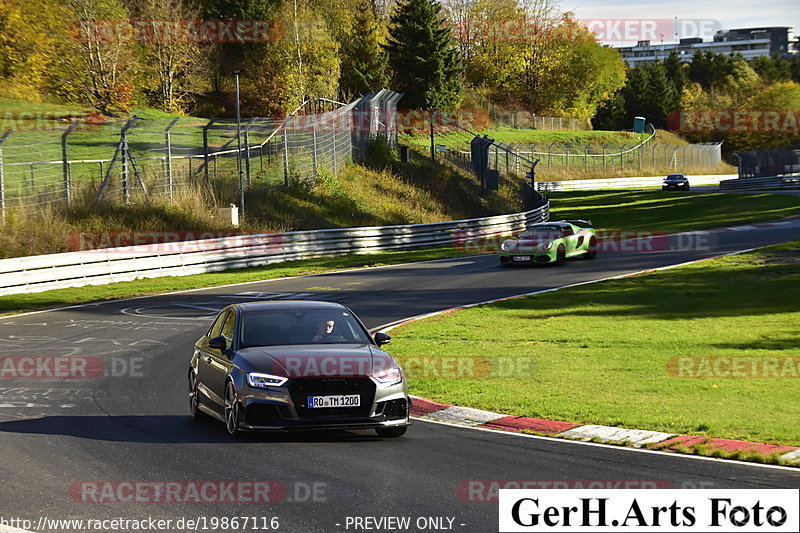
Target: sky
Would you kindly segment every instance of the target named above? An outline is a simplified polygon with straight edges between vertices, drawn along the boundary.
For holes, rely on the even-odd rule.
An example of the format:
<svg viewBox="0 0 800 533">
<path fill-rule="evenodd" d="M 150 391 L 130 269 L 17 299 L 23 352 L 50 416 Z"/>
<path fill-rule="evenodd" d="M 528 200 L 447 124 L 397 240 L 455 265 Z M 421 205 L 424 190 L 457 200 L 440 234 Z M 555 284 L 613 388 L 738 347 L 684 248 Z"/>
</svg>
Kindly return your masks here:
<svg viewBox="0 0 800 533">
<path fill-rule="evenodd" d="M 575 12 L 577 18 L 585 21 L 596 21 L 593 29 L 604 43 L 616 44 L 621 35 L 625 41 L 635 40 L 639 32 L 645 37 L 657 36 L 652 41 L 675 42 L 674 23 L 675 16 L 679 19 L 679 31 L 682 37 L 702 37 L 706 40 L 710 40 L 717 28 L 725 29 L 770 26 L 789 26 L 795 28 L 795 38 L 800 34 L 800 0 L 683 0 L 655 2 L 628 0 L 561 0 L 561 9 Z M 624 20 L 628 20 L 628 31 L 624 29 Z M 597 32 L 605 32 L 607 39 Z"/>
</svg>

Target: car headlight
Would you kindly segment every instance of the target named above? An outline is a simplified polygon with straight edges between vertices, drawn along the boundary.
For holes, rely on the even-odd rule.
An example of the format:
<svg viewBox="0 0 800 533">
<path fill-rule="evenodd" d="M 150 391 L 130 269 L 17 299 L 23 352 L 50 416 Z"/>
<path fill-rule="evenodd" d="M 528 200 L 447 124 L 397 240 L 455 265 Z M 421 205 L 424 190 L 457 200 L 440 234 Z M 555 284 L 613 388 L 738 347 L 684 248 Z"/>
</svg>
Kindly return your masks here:
<svg viewBox="0 0 800 533">
<path fill-rule="evenodd" d="M 402 382 L 402 371 L 397 367 L 386 369 L 375 372 L 372 377 L 381 385 L 386 387 L 398 384 L 398 383 Z"/>
<path fill-rule="evenodd" d="M 501 245 L 501 250 L 504 251 L 509 251 L 515 248 L 516 248 L 517 242 L 512 240 L 505 240 Z"/>
<path fill-rule="evenodd" d="M 256 388 L 263 388 L 280 386 L 287 382 L 289 378 L 261 373 L 247 373 L 247 381 L 250 386 Z"/>
<path fill-rule="evenodd" d="M 541 245 L 543 250 L 549 250 L 552 246 L 553 242 L 551 241 L 548 242 Z"/>
</svg>

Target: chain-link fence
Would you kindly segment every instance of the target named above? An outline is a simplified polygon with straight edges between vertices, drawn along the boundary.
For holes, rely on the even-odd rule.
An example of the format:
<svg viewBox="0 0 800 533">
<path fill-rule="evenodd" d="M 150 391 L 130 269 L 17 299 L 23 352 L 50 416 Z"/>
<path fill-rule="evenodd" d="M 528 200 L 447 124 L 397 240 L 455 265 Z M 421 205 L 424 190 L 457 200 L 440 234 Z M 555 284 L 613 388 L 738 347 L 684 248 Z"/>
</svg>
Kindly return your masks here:
<svg viewBox="0 0 800 533">
<path fill-rule="evenodd" d="M 529 144 L 495 142 L 489 152 L 489 165 L 511 173 L 515 167 L 514 156 L 503 154 L 516 154 L 521 157 L 540 160 L 539 170 L 577 169 L 602 173 L 631 170 L 652 171 L 691 171 L 715 169 L 722 160 L 721 143 L 675 145 L 656 142 L 655 129 L 648 124 L 648 132 L 641 134 L 629 133 L 631 140 L 630 144 L 568 143 L 553 142 Z M 471 142 L 477 134 L 462 127 L 452 120 L 437 114 L 437 119 L 434 123 L 433 142 L 436 151 L 454 162 L 467 161 L 472 157 Z"/>
<path fill-rule="evenodd" d="M 530 112 L 521 110 L 502 110 L 493 108 L 488 111 L 490 120 L 496 125 L 500 126 L 504 125 L 516 128 L 530 128 L 543 130 L 560 131 L 588 131 L 593 129 L 591 121 L 568 117 L 540 116 Z"/>
<path fill-rule="evenodd" d="M 800 174 L 800 145 L 797 146 L 754 151 L 736 152 L 732 155 L 738 160 L 739 178 L 771 177 Z"/>
<path fill-rule="evenodd" d="M 240 170 L 247 189 L 257 184 L 289 185 L 295 180 L 316 181 L 321 173 L 337 174 L 351 161 L 364 155 L 370 138 L 381 135 L 393 146 L 397 141 L 396 105 L 401 95 L 384 89 L 347 104 L 321 99 L 307 101 L 286 118 L 258 117 L 244 119 L 239 123 L 230 119 L 203 119 L 188 117 L 153 119 L 134 117 L 125 121 L 99 123 L 86 120 L 59 123 L 27 121 L 25 130 L 0 132 L 0 216 L 4 217 L 7 209 L 55 205 L 70 205 L 78 200 L 135 203 L 159 198 L 171 200 L 176 193 L 188 185 L 219 186 L 223 190 L 237 189 Z M 304 114 L 311 103 L 320 108 L 320 101 L 331 110 L 322 113 Z"/>
</svg>

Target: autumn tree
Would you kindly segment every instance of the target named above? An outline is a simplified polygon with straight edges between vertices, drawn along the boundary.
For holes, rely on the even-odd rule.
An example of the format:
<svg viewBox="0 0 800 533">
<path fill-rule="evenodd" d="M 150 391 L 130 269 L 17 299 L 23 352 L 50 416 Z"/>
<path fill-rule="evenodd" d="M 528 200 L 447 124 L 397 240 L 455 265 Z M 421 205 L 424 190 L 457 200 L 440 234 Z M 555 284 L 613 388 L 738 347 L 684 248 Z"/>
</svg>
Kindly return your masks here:
<svg viewBox="0 0 800 533">
<path fill-rule="evenodd" d="M 136 44 L 140 55 L 142 78 L 142 89 L 147 95 L 147 103 L 168 112 L 179 112 L 185 110 L 190 103 L 192 96 L 199 94 L 206 84 L 208 72 L 208 60 L 207 49 L 212 43 L 202 43 L 181 31 L 186 23 L 200 18 L 200 10 L 189 4 L 187 0 L 134 0 L 132 3 L 134 15 L 139 19 L 142 33 L 149 38 L 139 40 Z M 165 27 L 165 22 L 175 26 L 179 32 L 174 32 Z"/>
</svg>

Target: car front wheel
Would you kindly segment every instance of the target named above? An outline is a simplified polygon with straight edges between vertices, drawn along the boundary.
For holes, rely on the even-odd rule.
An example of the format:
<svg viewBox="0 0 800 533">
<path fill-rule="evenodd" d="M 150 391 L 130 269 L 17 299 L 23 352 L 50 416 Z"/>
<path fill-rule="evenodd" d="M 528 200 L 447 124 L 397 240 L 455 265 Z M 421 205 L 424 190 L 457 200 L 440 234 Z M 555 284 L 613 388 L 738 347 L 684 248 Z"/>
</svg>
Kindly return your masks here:
<svg viewBox="0 0 800 533">
<path fill-rule="evenodd" d="M 239 427 L 241 415 L 241 407 L 237 397 L 235 387 L 233 382 L 229 381 L 226 386 L 225 399 L 225 407 L 224 409 L 226 429 L 231 436 L 238 436 L 241 432 Z"/>
<path fill-rule="evenodd" d="M 587 253 L 584 255 L 588 259 L 592 259 L 596 258 L 597 254 L 597 241 L 596 237 L 592 236 L 589 241 L 587 249 Z"/>
<path fill-rule="evenodd" d="M 556 257 L 556 264 L 559 265 L 563 265 L 566 261 L 566 250 L 564 246 L 560 245 L 557 250 Z"/>
<path fill-rule="evenodd" d="M 397 438 L 403 436 L 407 430 L 407 426 L 399 427 L 380 428 L 376 429 L 377 435 L 382 438 Z"/>
<path fill-rule="evenodd" d="M 199 409 L 199 402 L 198 381 L 195 373 L 192 369 L 189 373 L 188 393 L 190 417 L 193 420 L 199 420 L 203 414 Z"/>
</svg>

